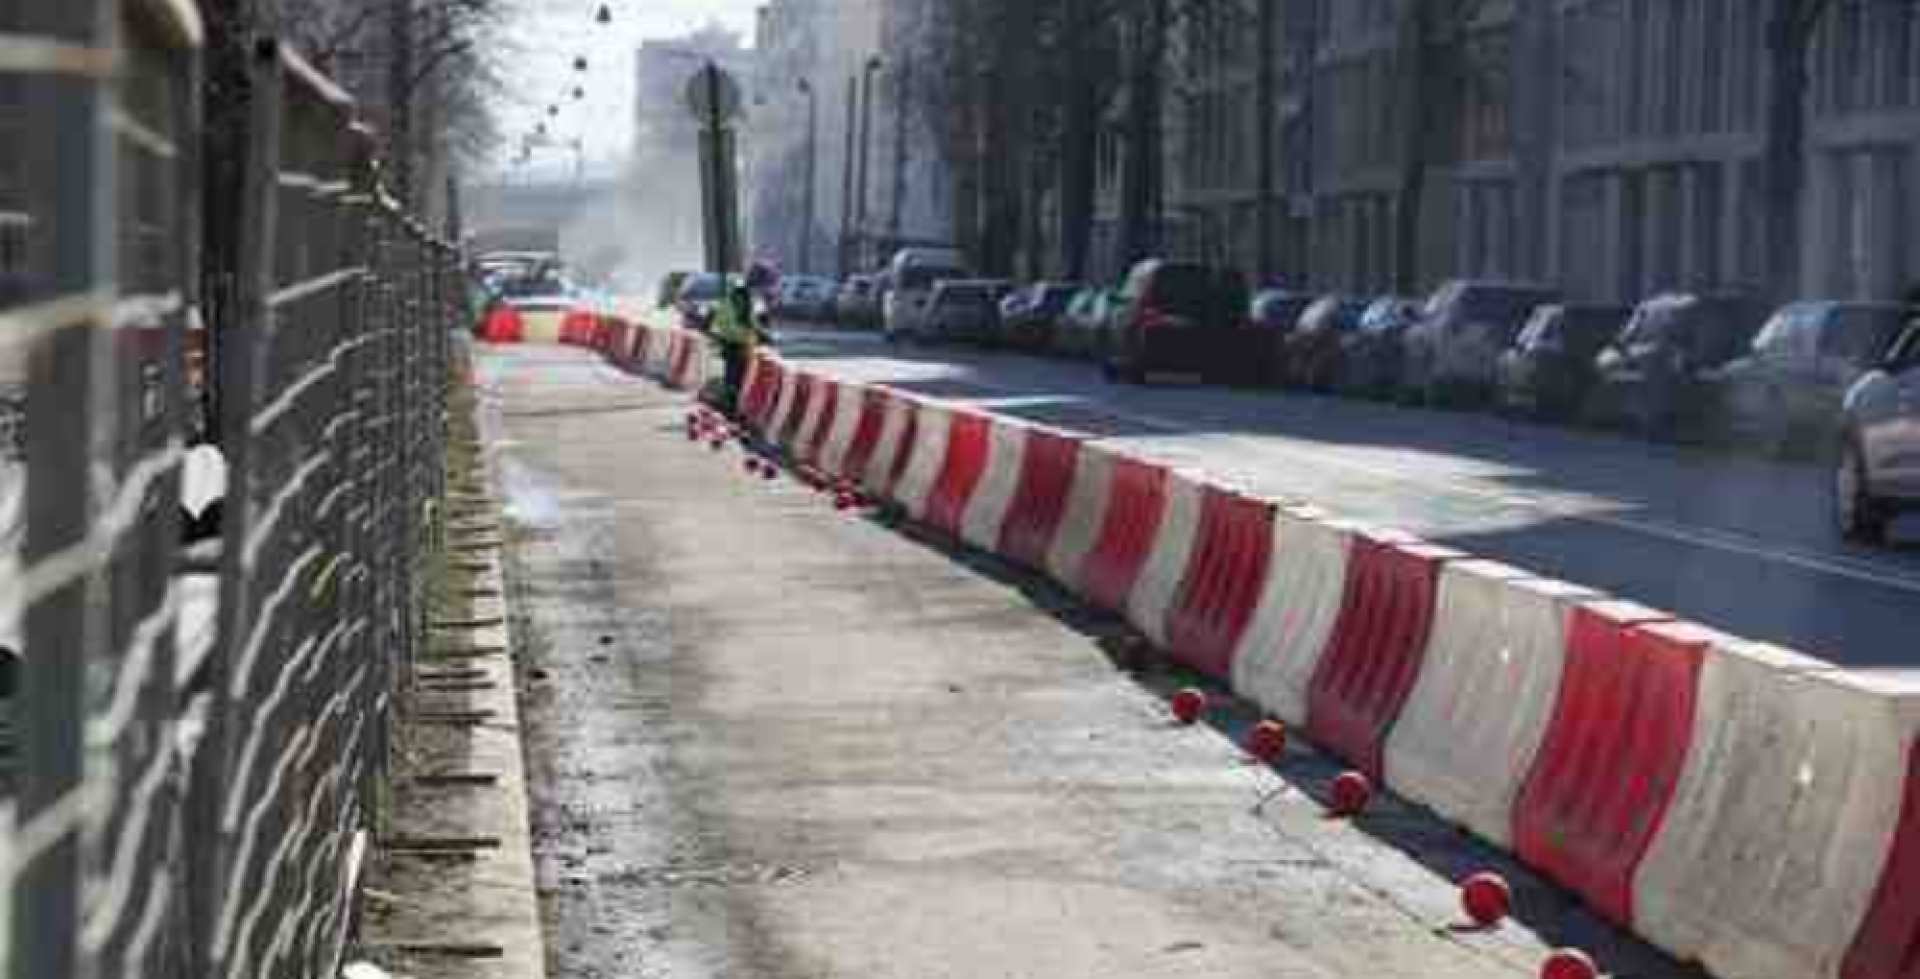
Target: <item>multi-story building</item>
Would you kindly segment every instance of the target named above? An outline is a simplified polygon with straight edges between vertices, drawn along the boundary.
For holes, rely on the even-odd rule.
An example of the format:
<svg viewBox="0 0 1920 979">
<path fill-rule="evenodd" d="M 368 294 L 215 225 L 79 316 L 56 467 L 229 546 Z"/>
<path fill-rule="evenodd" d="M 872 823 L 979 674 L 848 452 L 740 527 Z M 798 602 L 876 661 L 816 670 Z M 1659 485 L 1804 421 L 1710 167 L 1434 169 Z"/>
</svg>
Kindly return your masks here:
<svg viewBox="0 0 1920 979">
<path fill-rule="evenodd" d="M 1472 14 L 1454 59 L 1457 84 L 1426 84 L 1420 108 L 1439 121 L 1429 145 L 1414 280 L 1422 288 L 1453 274 L 1551 278 L 1582 299 L 1632 300 L 1660 289 L 1734 287 L 1783 294 L 1890 297 L 1920 274 L 1920 169 L 1920 4 L 1832 4 L 1808 42 L 1812 65 L 1797 271 L 1791 283 L 1764 283 L 1765 203 L 1763 158 L 1770 73 L 1764 4 L 1738 0 L 1460 0 Z M 1410 82 L 1403 76 L 1406 0 L 1277 0 L 1276 198 L 1268 209 L 1278 250 L 1270 276 L 1315 288 L 1381 292 L 1395 283 Z M 1157 239 L 1165 250 L 1257 269 L 1258 0 L 1172 0 L 1177 9 L 1162 101 L 1164 204 Z M 1111 255 L 1124 134 L 1116 111 L 1101 148 L 1101 242 Z"/>
</svg>

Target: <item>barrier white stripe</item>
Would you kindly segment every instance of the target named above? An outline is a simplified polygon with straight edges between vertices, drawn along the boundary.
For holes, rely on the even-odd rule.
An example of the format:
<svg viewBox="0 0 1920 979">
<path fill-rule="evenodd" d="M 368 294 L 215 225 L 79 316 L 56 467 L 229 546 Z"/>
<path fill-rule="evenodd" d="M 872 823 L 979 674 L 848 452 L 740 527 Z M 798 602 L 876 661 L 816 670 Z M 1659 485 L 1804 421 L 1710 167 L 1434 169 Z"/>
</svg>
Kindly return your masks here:
<svg viewBox="0 0 1920 979">
<path fill-rule="evenodd" d="M 1920 677 L 1890 673 L 1846 674 L 1794 652 L 1723 638 L 1710 649 L 1699 678 L 1691 746 L 1672 804 L 1634 879 L 1634 930 L 1676 955 L 1702 962 L 1721 979 L 1831 979 L 1839 967 L 1872 902 L 1901 817 L 1909 746 L 1920 729 Z"/>
<path fill-rule="evenodd" d="M 1342 605 L 1355 525 L 1324 519 L 1324 514 L 1310 508 L 1288 507 L 1275 512 L 1276 547 L 1265 586 L 1233 661 L 1233 690 L 1289 724 L 1302 725 L 1306 722 L 1308 692 L 1314 673 L 1326 649 Z"/>
<path fill-rule="evenodd" d="M 1082 567 L 1087 556 L 1097 544 L 1110 502 L 1114 456 L 1107 450 L 1083 443 L 1080 450 L 1062 519 L 1046 558 L 1047 567 L 1053 579 L 1077 594 L 1080 592 Z"/>
<path fill-rule="evenodd" d="M 889 396 L 886 400 L 881 432 L 872 454 L 868 459 L 865 473 L 860 475 L 860 482 L 870 490 L 877 490 L 885 485 L 904 446 L 907 424 L 911 409 L 905 400 L 897 396 Z"/>
<path fill-rule="evenodd" d="M 1014 422 L 993 418 L 990 422 L 987 464 L 962 516 L 961 538 L 970 545 L 991 552 L 997 552 L 1002 528 L 1008 511 L 1018 490 L 1024 464 L 1029 428 Z"/>
<path fill-rule="evenodd" d="M 1171 470 L 1166 475 L 1164 511 L 1153 544 L 1129 599 L 1127 612 L 1129 621 L 1158 648 L 1167 647 L 1167 616 L 1177 596 L 1194 544 L 1200 517 L 1202 475 L 1189 470 Z"/>
<path fill-rule="evenodd" d="M 1512 807 L 1552 718 L 1565 659 L 1570 620 L 1577 605 L 1601 598 L 1597 593 L 1558 582 L 1531 578 L 1524 571 L 1488 561 L 1463 561 L 1446 564 L 1440 575 L 1433 627 L 1423 666 L 1385 748 L 1386 779 L 1394 789 L 1499 846 L 1511 846 Z"/>
<path fill-rule="evenodd" d="M 951 415 L 949 410 L 921 400 L 917 406 L 917 426 L 907 467 L 894 489 L 893 499 L 914 521 L 924 519 L 927 502 L 945 462 L 951 427 Z"/>
<path fill-rule="evenodd" d="M 865 408 L 865 387 L 844 383 L 840 389 L 835 415 L 820 455 L 819 465 L 826 472 L 836 478 L 849 478 L 854 475 L 844 471 L 846 456 L 857 433 Z"/>
<path fill-rule="evenodd" d="M 786 447 L 797 456 L 803 455 L 812 445 L 818 429 L 824 419 L 827 402 L 833 397 L 834 383 L 816 376 L 811 396 L 792 440 Z"/>
<path fill-rule="evenodd" d="M 9 886 L 17 879 L 20 870 L 37 861 L 47 850 L 81 829 L 103 793 L 104 787 L 97 782 L 83 781 L 23 822 L 19 822 L 17 810 L 11 822 L 9 840 L 10 846 L 0 852 L 0 883 Z"/>
<path fill-rule="evenodd" d="M 793 410 L 797 394 L 800 372 L 790 367 L 782 381 L 769 422 L 768 429 L 762 434 L 771 441 L 777 440 Z"/>
</svg>

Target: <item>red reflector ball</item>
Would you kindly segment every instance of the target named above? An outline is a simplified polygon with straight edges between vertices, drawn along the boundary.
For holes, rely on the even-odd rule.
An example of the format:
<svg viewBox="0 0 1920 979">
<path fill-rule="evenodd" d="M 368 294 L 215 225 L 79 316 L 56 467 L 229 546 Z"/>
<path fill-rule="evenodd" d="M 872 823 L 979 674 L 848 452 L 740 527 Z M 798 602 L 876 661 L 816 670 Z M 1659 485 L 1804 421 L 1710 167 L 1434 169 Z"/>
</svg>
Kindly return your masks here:
<svg viewBox="0 0 1920 979">
<path fill-rule="evenodd" d="M 1184 725 L 1190 725 L 1198 722 L 1206 713 L 1209 705 L 1206 693 L 1196 688 L 1185 688 L 1175 693 L 1170 700 L 1170 708 L 1175 720 Z"/>
<path fill-rule="evenodd" d="M 1491 873 L 1477 873 L 1463 882 L 1461 893 L 1462 907 L 1470 921 L 1481 927 L 1492 927 L 1504 921 L 1512 911 L 1512 894 L 1508 883 L 1499 875 Z"/>
<path fill-rule="evenodd" d="M 1574 949 L 1561 949 L 1551 954 L 1544 963 L 1540 973 L 1541 979 L 1597 979 L 1599 974 L 1597 967 L 1591 958 L 1584 953 Z"/>
<path fill-rule="evenodd" d="M 1356 771 L 1348 771 L 1337 777 L 1332 784 L 1332 810 L 1336 815 L 1347 817 L 1359 815 L 1368 807 L 1373 794 L 1373 786 L 1368 776 Z"/>
<path fill-rule="evenodd" d="M 1287 740 L 1287 729 L 1280 721 L 1268 719 L 1261 722 L 1253 727 L 1247 738 L 1247 751 L 1250 756 L 1263 763 L 1270 763 L 1278 759 L 1284 754 Z"/>
</svg>

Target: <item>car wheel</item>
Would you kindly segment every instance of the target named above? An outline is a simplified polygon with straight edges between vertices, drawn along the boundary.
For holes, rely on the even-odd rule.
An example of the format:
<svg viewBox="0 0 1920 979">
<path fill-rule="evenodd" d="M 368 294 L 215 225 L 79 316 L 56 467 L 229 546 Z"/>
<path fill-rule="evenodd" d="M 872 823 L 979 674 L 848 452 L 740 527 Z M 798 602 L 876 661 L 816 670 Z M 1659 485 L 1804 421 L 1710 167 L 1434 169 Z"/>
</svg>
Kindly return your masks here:
<svg viewBox="0 0 1920 979">
<path fill-rule="evenodd" d="M 1886 506 L 1872 495 L 1864 455 L 1856 439 L 1848 438 L 1842 445 L 1835 462 L 1833 474 L 1833 508 L 1839 531 L 1845 539 L 1864 544 L 1877 545 L 1885 542 L 1889 521 Z"/>
</svg>

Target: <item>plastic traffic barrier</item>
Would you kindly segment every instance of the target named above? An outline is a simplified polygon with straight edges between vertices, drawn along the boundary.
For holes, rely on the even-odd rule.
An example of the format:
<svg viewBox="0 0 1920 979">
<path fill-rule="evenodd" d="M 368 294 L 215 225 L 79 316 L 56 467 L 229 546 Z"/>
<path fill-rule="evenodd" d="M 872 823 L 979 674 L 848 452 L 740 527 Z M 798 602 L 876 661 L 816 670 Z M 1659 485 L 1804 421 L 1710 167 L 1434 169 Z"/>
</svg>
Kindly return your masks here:
<svg viewBox="0 0 1920 979">
<path fill-rule="evenodd" d="M 858 483 L 863 481 L 873 455 L 878 446 L 885 427 L 888 399 L 881 389 L 862 386 L 858 391 L 857 404 L 851 413 L 851 432 L 843 447 L 830 443 L 828 464 L 830 472 L 837 477 Z"/>
<path fill-rule="evenodd" d="M 1177 658 L 1200 672 L 1221 679 L 1231 679 L 1233 657 L 1257 606 L 1266 580 L 1274 539 L 1274 504 L 1215 487 L 1202 488 L 1201 511 L 1196 539 L 1177 594 L 1167 616 L 1167 649 Z"/>
<path fill-rule="evenodd" d="M 1111 451 L 1090 443 L 1079 446 L 1063 514 L 1046 555 L 1045 569 L 1052 579 L 1078 594 L 1085 594 L 1082 588 L 1083 569 L 1086 559 L 1098 544 L 1109 505 L 1115 456 Z"/>
<path fill-rule="evenodd" d="M 824 379 L 818 388 L 811 417 L 803 422 L 796 455 L 805 462 L 817 464 L 824 449 L 826 440 L 835 423 L 838 414 L 842 388 L 840 383 Z"/>
<path fill-rule="evenodd" d="M 818 381 L 815 375 L 801 370 L 795 374 L 792 400 L 782 418 L 779 427 L 773 434 L 774 441 L 792 451 L 796 447 L 798 435 L 805 427 L 806 420 L 813 414 Z"/>
<path fill-rule="evenodd" d="M 1323 512 L 1307 507 L 1283 507 L 1276 512 L 1274 523 L 1276 539 L 1267 577 L 1254 613 L 1233 659 L 1234 690 L 1288 724 L 1301 725 L 1307 720 L 1307 693 L 1343 605 L 1352 540 L 1358 526 L 1328 519 Z"/>
<path fill-rule="evenodd" d="M 860 481 L 871 494 L 892 500 L 894 490 L 910 458 L 912 444 L 917 435 L 916 407 L 908 397 L 889 393 L 880 436 Z"/>
<path fill-rule="evenodd" d="M 1515 805 L 1514 838 L 1518 856 L 1585 898 L 1599 914 L 1623 926 L 1633 922 L 1633 878 L 1672 802 L 1693 735 L 1698 677 L 1714 634 L 1688 623 L 1668 622 L 1635 625 L 1631 616 L 1612 615 L 1602 603 L 1577 608 L 1572 621 L 1565 665 L 1553 720 Z"/>
<path fill-rule="evenodd" d="M 991 448 L 991 422 L 986 415 L 954 410 L 949 415 L 947 441 L 943 461 L 927 495 L 920 518 L 934 528 L 950 535 L 959 536 L 967 507 L 988 466 Z"/>
<path fill-rule="evenodd" d="M 1497 845 L 1510 845 L 1513 802 L 1528 772 L 1555 708 L 1573 609 L 1601 598 L 1597 593 L 1560 582 L 1529 577 L 1526 572 L 1491 561 L 1451 561 L 1441 571 L 1434 625 L 1422 671 L 1386 744 L 1385 783 L 1395 790 Z"/>
<path fill-rule="evenodd" d="M 781 368 L 778 361 L 766 356 L 756 356 L 750 362 L 741 395 L 741 409 L 747 424 L 755 432 L 764 434 L 772 406 L 777 396 L 780 382 Z"/>
<path fill-rule="evenodd" d="M 816 462 L 824 472 L 834 479 L 843 479 L 848 476 L 845 463 L 854 438 L 862 421 L 869 388 L 844 382 L 837 387 L 832 423 L 824 431 Z"/>
<path fill-rule="evenodd" d="M 898 477 L 892 481 L 891 499 L 914 521 L 926 520 L 928 502 L 945 468 L 953 414 L 951 410 L 926 401 L 916 400 L 913 412 L 913 437 L 907 444 L 904 458 L 897 461 Z"/>
<path fill-rule="evenodd" d="M 1909 979 L 1920 974 L 1920 740 L 1909 741 L 1909 755 L 1896 835 L 1885 860 L 1871 907 L 1842 964 L 1841 979 Z"/>
<path fill-rule="evenodd" d="M 653 332 L 650 327 L 643 323 L 634 323 L 632 344 L 628 352 L 628 369 L 638 372 L 644 371 Z"/>
<path fill-rule="evenodd" d="M 1014 497 L 1020 486 L 1025 457 L 1032 429 L 1024 423 L 1001 418 L 992 418 L 990 427 L 987 465 L 962 514 L 960 536 L 963 541 L 974 547 L 991 552 L 996 550 Z"/>
<path fill-rule="evenodd" d="M 1904 925 L 1873 899 L 1888 879 L 1912 881 L 1920 866 L 1884 860 L 1901 826 L 1903 783 L 1887 773 L 1908 771 L 1911 740 L 1920 728 L 1920 677 L 1837 673 L 1829 665 L 1778 648 L 1721 637 L 1709 652 L 1700 675 L 1691 749 L 1664 823 L 1634 878 L 1634 930 L 1682 958 L 1701 961 L 1717 975 L 1741 979 L 1834 979 L 1853 944 L 1864 951 L 1856 976 L 1911 977 L 1914 961 L 1899 958 L 1916 940 L 1916 891 L 1908 884 Z M 1874 937 L 1857 946 L 1855 935 Z"/>
<path fill-rule="evenodd" d="M 559 342 L 564 345 L 590 347 L 594 346 L 594 336 L 597 320 L 590 311 L 575 309 L 566 312 L 561 321 Z"/>
<path fill-rule="evenodd" d="M 485 343 L 502 344 L 522 343 L 525 338 L 525 321 L 520 312 L 510 305 L 502 303 L 489 310 L 482 321 L 479 338 Z"/>
<path fill-rule="evenodd" d="M 1167 626 L 1169 613 L 1175 601 L 1196 540 L 1200 519 L 1202 487 L 1200 474 L 1188 472 L 1171 472 L 1165 483 L 1165 501 L 1160 522 L 1150 550 L 1130 595 L 1126 609 L 1128 620 L 1157 647 L 1164 649 L 1168 646 Z"/>
<path fill-rule="evenodd" d="M 1105 510 L 1095 541 L 1081 562 L 1077 578 L 1065 582 L 1094 605 L 1114 613 L 1127 611 L 1134 588 L 1159 533 L 1166 505 L 1168 473 L 1164 467 L 1129 457 L 1111 456 Z"/>
<path fill-rule="evenodd" d="M 995 550 L 1003 557 L 1029 568 L 1042 568 L 1056 540 L 1067 510 L 1081 454 L 1081 439 L 1039 428 L 1026 432 L 1016 488 L 1004 517 Z"/>
<path fill-rule="evenodd" d="M 1463 556 L 1457 551 L 1395 540 L 1392 536 L 1369 533 L 1356 536 L 1351 547 L 1343 605 L 1329 645 L 1309 688 L 1307 732 L 1318 744 L 1350 762 L 1376 781 L 1382 779 L 1385 741 L 1422 669 L 1432 626 L 1440 572 L 1445 563 Z"/>
</svg>

